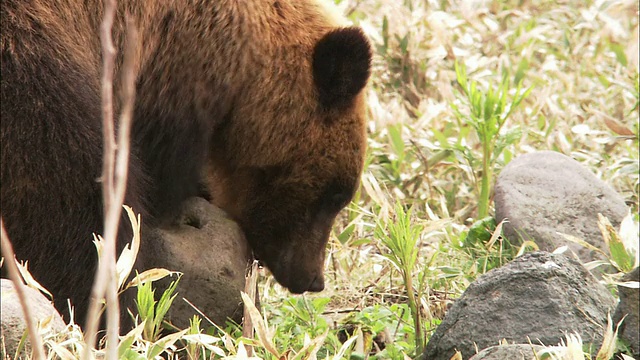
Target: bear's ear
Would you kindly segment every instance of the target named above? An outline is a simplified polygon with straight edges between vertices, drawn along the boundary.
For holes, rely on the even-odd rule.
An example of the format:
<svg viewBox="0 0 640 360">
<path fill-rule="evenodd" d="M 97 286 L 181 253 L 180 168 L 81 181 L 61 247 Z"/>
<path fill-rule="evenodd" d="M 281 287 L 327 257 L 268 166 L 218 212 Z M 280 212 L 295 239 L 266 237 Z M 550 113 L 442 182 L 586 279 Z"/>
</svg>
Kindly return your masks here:
<svg viewBox="0 0 640 360">
<path fill-rule="evenodd" d="M 314 81 L 319 93 L 319 100 L 324 108 L 343 107 L 350 105 L 355 97 L 367 83 L 371 70 L 371 49 L 368 41 L 361 29 L 354 27 L 348 27 L 331 31 L 318 41 L 314 49 L 313 58 L 313 73 Z"/>
</svg>

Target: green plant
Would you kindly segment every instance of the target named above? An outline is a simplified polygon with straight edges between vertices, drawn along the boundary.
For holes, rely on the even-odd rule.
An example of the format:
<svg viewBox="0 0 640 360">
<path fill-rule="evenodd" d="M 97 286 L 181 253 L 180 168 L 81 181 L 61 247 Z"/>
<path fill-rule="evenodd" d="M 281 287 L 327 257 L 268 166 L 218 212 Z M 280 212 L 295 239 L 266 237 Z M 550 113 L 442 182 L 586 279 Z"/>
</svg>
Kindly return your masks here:
<svg viewBox="0 0 640 360">
<path fill-rule="evenodd" d="M 162 294 L 159 300 L 155 301 L 155 289 L 152 288 L 152 282 L 145 282 L 137 287 L 136 307 L 141 320 L 144 324 L 142 335 L 145 340 L 150 341 L 156 341 L 160 337 L 164 318 L 177 294 L 174 293 L 181 276 L 179 275 L 177 279 L 171 282 L 167 288 Z"/>
<path fill-rule="evenodd" d="M 346 336 L 356 334 L 362 337 L 362 341 L 357 341 L 352 357 L 357 356 L 361 358 L 384 359 L 405 359 L 407 354 L 415 351 L 414 328 L 411 315 L 407 304 L 394 303 L 388 306 L 379 304 L 363 308 L 362 310 L 349 313 L 340 323 L 338 336 Z"/>
<path fill-rule="evenodd" d="M 594 268 L 600 266 L 611 266 L 618 273 L 606 275 L 605 278 L 610 279 L 609 283 L 616 284 L 616 279 L 640 265 L 640 249 L 638 244 L 640 239 L 638 231 L 638 215 L 629 212 L 621 222 L 619 230 L 615 229 L 608 219 L 601 214 L 598 214 L 598 226 L 602 234 L 607 252 L 589 243 L 584 240 L 568 234 L 561 234 L 568 240 L 601 254 L 606 260 L 595 260 L 588 264 L 588 268 Z"/>
<path fill-rule="evenodd" d="M 515 257 L 516 253 L 516 247 L 512 246 L 510 242 L 501 235 L 501 225 L 498 227 L 493 217 L 489 217 L 476 221 L 470 228 L 464 241 L 464 248 L 476 261 L 480 273 L 484 273 L 494 268 L 501 266 Z"/>
<path fill-rule="evenodd" d="M 609 251 L 608 257 L 609 261 L 619 272 L 624 273 L 629 272 L 639 265 L 640 260 L 638 248 L 638 223 L 634 220 L 630 212 L 622 221 L 618 232 L 607 218 L 598 213 L 599 217 L 598 225 L 602 233 L 604 241 Z"/>
<path fill-rule="evenodd" d="M 269 324 L 278 328 L 278 335 L 275 341 L 279 348 L 286 348 L 299 349 L 303 347 L 304 343 L 304 337 L 309 335 L 312 339 L 328 331 L 329 327 L 326 321 L 321 315 L 329 301 L 329 298 L 321 297 L 310 299 L 305 296 L 300 297 L 288 297 L 279 307 L 267 307 L 272 319 Z"/>
<path fill-rule="evenodd" d="M 414 286 L 413 271 L 416 266 L 418 254 L 420 246 L 420 236 L 422 229 L 421 225 L 412 223 L 411 218 L 411 211 L 405 211 L 404 207 L 400 203 L 396 203 L 395 210 L 395 217 L 393 221 L 379 221 L 375 229 L 375 235 L 385 247 L 389 248 L 389 252 L 384 255 L 396 268 L 400 272 L 405 289 L 407 293 L 407 299 L 413 320 L 414 324 L 416 353 L 420 354 L 426 345 L 424 329 L 422 324 L 420 310 L 420 302 L 419 300 L 422 295 L 424 283 L 420 282 L 415 289 Z"/>
<path fill-rule="evenodd" d="M 490 85 L 485 92 L 480 90 L 476 81 L 469 82 L 465 66 L 455 62 L 456 79 L 469 108 L 469 113 L 463 113 L 454 103 L 452 105 L 456 115 L 474 128 L 482 146 L 482 165 L 480 190 L 478 202 L 478 218 L 482 219 L 488 216 L 489 212 L 490 192 L 492 184 L 493 170 L 493 165 L 506 146 L 512 144 L 521 137 L 521 131 L 516 127 L 501 134 L 501 130 L 511 114 L 530 93 L 534 87 L 522 91 L 522 80 L 518 81 L 514 96 L 509 99 L 510 82 L 506 73 L 497 89 Z"/>
</svg>

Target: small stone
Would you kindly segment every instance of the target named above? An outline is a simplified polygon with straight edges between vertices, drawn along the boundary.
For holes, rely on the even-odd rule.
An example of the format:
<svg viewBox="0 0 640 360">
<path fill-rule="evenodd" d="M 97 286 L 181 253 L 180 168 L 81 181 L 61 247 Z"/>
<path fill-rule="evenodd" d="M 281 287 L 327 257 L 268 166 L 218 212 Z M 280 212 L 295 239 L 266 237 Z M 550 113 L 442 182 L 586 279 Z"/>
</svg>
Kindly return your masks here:
<svg viewBox="0 0 640 360">
<path fill-rule="evenodd" d="M 176 221 L 172 225 L 151 231 L 145 238 L 143 268 L 162 268 L 183 273 L 176 291 L 178 295 L 174 301 L 167 316 L 175 326 L 182 329 L 188 327 L 190 318 L 197 313 L 183 298 L 187 300 L 218 325 L 223 326 L 228 318 L 240 323 L 242 316 L 242 302 L 240 292 L 244 290 L 246 268 L 249 260 L 249 247 L 239 226 L 227 216 L 225 212 L 211 204 L 203 198 L 191 198 L 184 202 Z M 164 279 L 158 283 L 156 292 L 157 297 L 175 277 Z"/>
<path fill-rule="evenodd" d="M 13 358 L 19 343 L 26 329 L 26 324 L 21 305 L 12 281 L 8 279 L 0 279 L 1 285 L 0 317 L 1 321 L 2 336 L 7 353 L 2 355 L 2 359 L 9 358 Z M 48 299 L 39 291 L 29 287 L 25 287 L 25 293 L 31 315 L 36 322 L 40 322 L 48 320 L 49 331 L 56 333 L 60 332 L 65 328 L 65 324 L 62 318 L 55 308 L 51 301 Z M 25 349 L 21 354 L 25 355 L 31 353 L 30 344 L 28 340 Z"/>
<path fill-rule="evenodd" d="M 495 200 L 496 221 L 508 220 L 503 227 L 504 235 L 515 244 L 523 240 L 534 240 L 543 251 L 551 251 L 566 244 L 583 262 L 603 259 L 601 255 L 568 240 L 557 232 L 575 236 L 607 252 L 603 237 L 598 227 L 598 213 L 604 214 L 616 228 L 628 212 L 624 199 L 608 185 L 579 163 L 571 158 L 560 153 L 551 151 L 542 151 L 519 156 L 509 163 L 498 176 L 495 187 Z"/>
</svg>

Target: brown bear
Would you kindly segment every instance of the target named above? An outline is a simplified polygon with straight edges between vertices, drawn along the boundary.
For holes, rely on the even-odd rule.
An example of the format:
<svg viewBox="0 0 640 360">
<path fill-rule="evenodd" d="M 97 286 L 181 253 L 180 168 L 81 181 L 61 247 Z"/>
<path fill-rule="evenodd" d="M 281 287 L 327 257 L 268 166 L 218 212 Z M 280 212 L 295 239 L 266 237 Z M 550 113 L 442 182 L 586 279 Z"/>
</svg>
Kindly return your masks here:
<svg viewBox="0 0 640 360">
<path fill-rule="evenodd" d="M 125 27 L 124 14 L 131 14 L 140 34 L 135 64 L 137 73 L 129 180 L 125 202 L 143 214 L 144 223 L 153 227 L 169 221 L 182 201 L 207 189 L 214 203 L 229 213 L 242 227 L 255 255 L 272 271 L 277 281 L 295 293 L 322 290 L 325 248 L 335 216 L 353 197 L 363 165 L 366 144 L 364 90 L 370 74 L 371 49 L 361 29 L 347 26 L 323 0 L 155 0 L 120 0 L 113 36 L 118 52 L 117 65 L 122 63 Z M 28 260 L 33 275 L 54 294 L 56 306 L 66 314 L 68 297 L 76 308 L 77 319 L 82 322 L 87 306 L 97 258 L 91 234 L 102 230 L 102 199 L 99 181 L 102 159 L 100 81 L 101 69 L 100 29 L 103 4 L 98 0 L 6 0 L 1 6 L 1 213 L 19 260 Z M 141 253 L 152 251 L 151 247 L 143 241 Z M 119 238 L 120 247 L 127 238 L 126 233 Z"/>
</svg>

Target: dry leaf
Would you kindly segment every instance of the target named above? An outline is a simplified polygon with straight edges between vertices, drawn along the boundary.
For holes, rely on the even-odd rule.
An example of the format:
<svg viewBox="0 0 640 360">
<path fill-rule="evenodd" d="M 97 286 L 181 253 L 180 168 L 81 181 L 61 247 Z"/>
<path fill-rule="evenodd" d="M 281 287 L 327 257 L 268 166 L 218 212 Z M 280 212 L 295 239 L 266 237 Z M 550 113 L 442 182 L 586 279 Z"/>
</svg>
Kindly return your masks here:
<svg viewBox="0 0 640 360">
<path fill-rule="evenodd" d="M 129 282 L 125 288 L 126 289 L 151 281 L 151 282 L 159 280 L 167 276 L 171 276 L 177 274 L 181 274 L 180 272 L 174 271 L 170 271 L 166 269 L 160 268 L 154 268 L 144 271 L 143 273 L 139 274 L 133 279 Z"/>
<path fill-rule="evenodd" d="M 629 128 L 624 125 L 619 121 L 611 117 L 604 117 L 604 122 L 607 127 L 612 131 L 618 135 L 625 136 L 635 136 L 635 134 Z"/>
</svg>

